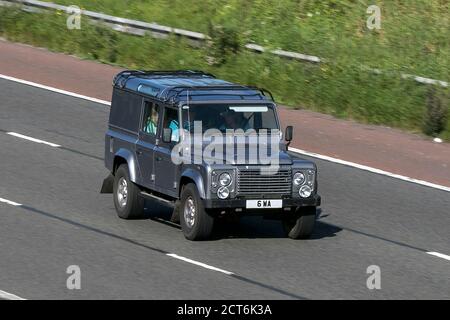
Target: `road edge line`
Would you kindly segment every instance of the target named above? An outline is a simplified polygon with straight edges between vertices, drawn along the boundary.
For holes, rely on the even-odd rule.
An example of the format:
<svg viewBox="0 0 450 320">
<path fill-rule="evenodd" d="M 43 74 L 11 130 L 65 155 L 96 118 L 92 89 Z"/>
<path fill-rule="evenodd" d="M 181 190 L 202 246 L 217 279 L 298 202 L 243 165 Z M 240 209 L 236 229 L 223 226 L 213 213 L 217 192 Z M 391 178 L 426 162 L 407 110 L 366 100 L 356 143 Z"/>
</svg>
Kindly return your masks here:
<svg viewBox="0 0 450 320">
<path fill-rule="evenodd" d="M 2 74 L 0 74 L 0 79 L 8 80 L 30 86 L 46 90 L 65 95 L 90 101 L 93 102 L 105 105 L 110 106 L 111 102 L 83 95 L 68 91 L 49 86 L 17 78 L 9 76 Z"/>
<path fill-rule="evenodd" d="M 386 176 L 404 181 L 444 191 L 450 192 L 450 187 L 448 187 L 425 181 L 397 174 L 383 170 L 352 162 L 319 154 L 296 148 L 289 147 L 289 151 L 300 154 L 312 157 L 331 162 L 359 169 L 361 170 Z"/>
</svg>

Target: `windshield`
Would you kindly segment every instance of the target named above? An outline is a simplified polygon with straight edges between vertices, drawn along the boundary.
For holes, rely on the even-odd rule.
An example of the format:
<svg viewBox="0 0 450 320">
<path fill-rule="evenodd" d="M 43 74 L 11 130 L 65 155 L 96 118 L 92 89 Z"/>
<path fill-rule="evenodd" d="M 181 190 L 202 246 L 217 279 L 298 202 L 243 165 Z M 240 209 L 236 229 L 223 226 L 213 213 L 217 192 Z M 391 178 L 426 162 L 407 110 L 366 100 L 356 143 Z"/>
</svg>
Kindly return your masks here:
<svg viewBox="0 0 450 320">
<path fill-rule="evenodd" d="M 210 129 L 217 129 L 223 132 L 230 130 L 255 130 L 258 132 L 263 129 L 270 131 L 278 129 L 278 126 L 273 105 L 266 105 L 262 104 L 258 105 L 221 105 L 196 105 L 184 106 L 182 116 L 184 129 L 193 132 L 194 126 L 194 122 L 201 122 L 203 132 Z"/>
</svg>

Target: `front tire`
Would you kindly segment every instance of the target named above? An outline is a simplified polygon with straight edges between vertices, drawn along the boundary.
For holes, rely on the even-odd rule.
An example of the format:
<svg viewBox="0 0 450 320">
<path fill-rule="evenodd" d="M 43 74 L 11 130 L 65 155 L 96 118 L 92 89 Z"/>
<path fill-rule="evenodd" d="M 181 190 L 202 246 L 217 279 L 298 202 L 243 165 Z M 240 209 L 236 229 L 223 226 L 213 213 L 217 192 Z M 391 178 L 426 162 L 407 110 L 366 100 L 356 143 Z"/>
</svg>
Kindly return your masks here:
<svg viewBox="0 0 450 320">
<path fill-rule="evenodd" d="M 123 219 L 134 219 L 141 218 L 144 214 L 145 202 L 144 198 L 140 196 L 140 191 L 139 187 L 130 180 L 128 168 L 127 164 L 122 164 L 116 171 L 114 178 L 113 191 L 114 204 L 117 212 L 118 216 Z"/>
<path fill-rule="evenodd" d="M 313 232 L 315 224 L 316 218 L 316 207 L 304 207 L 302 208 L 298 208 L 296 213 L 294 217 L 287 218 L 282 221 L 284 231 L 287 237 L 294 239 L 306 239 L 310 238 Z"/>
<path fill-rule="evenodd" d="M 189 183 L 183 187 L 181 194 L 180 204 L 179 208 L 181 225 L 183 233 L 186 239 L 191 240 L 204 240 L 209 238 L 212 232 L 214 223 L 214 218 L 207 213 L 203 205 L 203 203 L 200 197 L 195 184 Z"/>
</svg>

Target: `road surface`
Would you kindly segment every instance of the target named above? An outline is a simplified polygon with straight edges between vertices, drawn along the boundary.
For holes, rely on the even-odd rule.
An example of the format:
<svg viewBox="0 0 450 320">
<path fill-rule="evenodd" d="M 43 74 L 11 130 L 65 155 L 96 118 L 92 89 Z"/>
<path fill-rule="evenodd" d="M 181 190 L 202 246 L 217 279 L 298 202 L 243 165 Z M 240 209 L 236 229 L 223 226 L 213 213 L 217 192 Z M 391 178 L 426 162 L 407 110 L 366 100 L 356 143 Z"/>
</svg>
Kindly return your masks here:
<svg viewBox="0 0 450 320">
<path fill-rule="evenodd" d="M 345 299 L 442 299 L 450 299 L 450 236 L 450 193 L 314 158 L 319 170 L 319 190 L 323 200 L 319 222 L 311 240 L 295 241 L 283 237 L 280 222 L 245 217 L 238 225 L 218 226 L 212 241 L 192 242 L 185 240 L 179 226 L 167 222 L 171 210 L 148 201 L 146 219 L 130 221 L 120 220 L 114 211 L 112 195 L 99 194 L 101 183 L 107 172 L 103 165 L 104 135 L 109 111 L 107 106 L 0 79 L 0 290 L 28 299 Z M 372 265 L 380 266 L 381 274 L 381 290 L 369 290 L 366 285 L 367 268 Z M 81 273 L 81 290 L 68 290 L 66 269 L 72 265 L 80 266 Z"/>
</svg>

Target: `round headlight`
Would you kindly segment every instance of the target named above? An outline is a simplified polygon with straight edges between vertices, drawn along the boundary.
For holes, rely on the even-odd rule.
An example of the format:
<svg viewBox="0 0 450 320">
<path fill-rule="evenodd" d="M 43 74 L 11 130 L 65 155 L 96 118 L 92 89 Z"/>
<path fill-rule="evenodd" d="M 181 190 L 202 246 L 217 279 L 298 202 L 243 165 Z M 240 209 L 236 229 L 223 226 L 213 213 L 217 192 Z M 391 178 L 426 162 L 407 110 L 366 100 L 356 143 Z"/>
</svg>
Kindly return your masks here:
<svg viewBox="0 0 450 320">
<path fill-rule="evenodd" d="M 230 174 L 225 172 L 226 173 L 222 173 L 219 178 L 219 182 L 221 186 L 227 186 L 231 184 L 232 180 L 231 176 Z"/>
<path fill-rule="evenodd" d="M 310 186 L 306 185 L 305 185 L 301 187 L 299 191 L 299 195 L 303 198 L 307 198 L 311 196 L 312 192 L 312 188 Z"/>
<path fill-rule="evenodd" d="M 217 195 L 220 199 L 224 199 L 228 198 L 228 197 L 230 193 L 229 189 L 226 187 L 220 187 L 218 191 L 217 190 Z"/>
<path fill-rule="evenodd" d="M 293 181 L 296 186 L 302 185 L 305 181 L 306 180 L 305 176 L 302 172 L 298 172 L 294 174 Z"/>
</svg>

